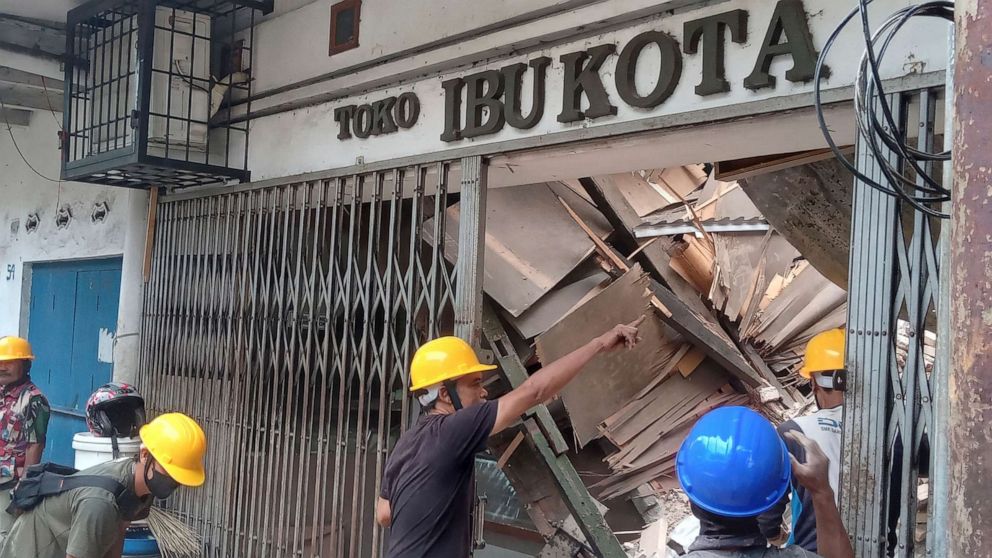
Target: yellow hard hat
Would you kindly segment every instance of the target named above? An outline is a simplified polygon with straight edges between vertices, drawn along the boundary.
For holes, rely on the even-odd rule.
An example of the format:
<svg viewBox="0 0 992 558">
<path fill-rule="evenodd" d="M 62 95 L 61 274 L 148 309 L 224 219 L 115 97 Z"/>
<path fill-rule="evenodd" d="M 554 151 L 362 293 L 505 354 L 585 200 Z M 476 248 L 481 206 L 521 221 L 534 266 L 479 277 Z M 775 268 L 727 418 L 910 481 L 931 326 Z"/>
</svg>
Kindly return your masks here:
<svg viewBox="0 0 992 558">
<path fill-rule="evenodd" d="M 477 372 L 482 372 L 496 369 L 496 366 L 480 364 L 476 354 L 470 345 L 460 338 L 448 336 L 435 339 L 421 346 L 415 354 L 411 366 L 411 392 L 426 388 L 442 382 Z"/>
<path fill-rule="evenodd" d="M 0 337 L 0 361 L 23 360 L 32 360 L 36 357 L 34 357 L 30 343 L 25 339 L 14 336 Z"/>
<path fill-rule="evenodd" d="M 141 428 L 139 434 L 141 441 L 155 459 L 176 482 L 186 486 L 201 486 L 205 480 L 203 461 L 206 449 L 206 436 L 195 420 L 181 413 L 167 413 L 156 418 Z"/>
<path fill-rule="evenodd" d="M 846 335 L 844 329 L 832 329 L 816 335 L 807 344 L 804 363 L 799 372 L 802 377 L 810 379 L 813 373 L 841 370 L 845 370 L 845 345 Z"/>
</svg>

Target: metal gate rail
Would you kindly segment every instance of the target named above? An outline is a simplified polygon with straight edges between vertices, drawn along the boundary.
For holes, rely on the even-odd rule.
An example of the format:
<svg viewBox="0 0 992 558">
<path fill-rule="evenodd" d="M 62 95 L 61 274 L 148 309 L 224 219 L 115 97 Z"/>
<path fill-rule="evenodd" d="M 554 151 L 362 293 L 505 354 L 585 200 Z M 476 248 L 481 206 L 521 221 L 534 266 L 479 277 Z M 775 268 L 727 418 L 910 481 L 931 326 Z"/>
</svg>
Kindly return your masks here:
<svg viewBox="0 0 992 558">
<path fill-rule="evenodd" d="M 935 332 L 940 280 L 938 231 L 933 220 L 918 211 L 908 211 L 894 198 L 856 180 L 854 192 L 848 314 L 847 357 L 850 379 L 845 405 L 841 491 L 841 510 L 857 556 L 866 558 L 892 555 L 903 557 L 915 556 L 919 477 L 931 467 L 926 438 L 941 434 L 934 423 L 932 388 L 946 374 L 939 360 L 928 371 L 926 331 Z M 918 149 L 931 152 L 934 139 L 939 89 L 893 94 L 889 101 L 903 134 L 918 129 Z M 858 142 L 858 167 L 863 173 L 880 181 L 885 178 L 866 146 Z M 899 361 L 897 339 L 900 318 L 908 324 L 904 363 Z M 929 555 L 936 536 L 929 528 L 925 551 Z M 891 163 L 902 164 L 895 153 L 888 152 Z"/>
<path fill-rule="evenodd" d="M 140 383 L 155 413 L 177 410 L 192 415 L 203 423 L 208 435 L 207 484 L 198 491 L 181 492 L 170 505 L 204 535 L 204 556 L 376 556 L 382 553 L 381 531 L 370 522 L 387 452 L 414 412 L 404 390 L 411 351 L 427 338 L 452 332 L 456 273 L 443 259 L 444 218 L 432 220 L 431 245 L 423 241 L 425 222 L 444 212 L 456 164 L 444 163 L 286 184 L 199 197 L 165 198 L 159 207 L 152 273 L 145 294 Z"/>
</svg>

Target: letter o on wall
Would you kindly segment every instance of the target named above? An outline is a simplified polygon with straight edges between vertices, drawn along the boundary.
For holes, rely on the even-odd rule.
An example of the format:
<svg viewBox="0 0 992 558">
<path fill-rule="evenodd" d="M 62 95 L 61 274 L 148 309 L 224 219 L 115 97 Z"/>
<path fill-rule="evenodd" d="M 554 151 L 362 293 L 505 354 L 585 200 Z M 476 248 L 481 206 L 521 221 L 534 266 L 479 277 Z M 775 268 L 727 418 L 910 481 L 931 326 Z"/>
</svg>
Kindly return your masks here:
<svg viewBox="0 0 992 558">
<path fill-rule="evenodd" d="M 677 40 L 662 31 L 649 31 L 636 36 L 624 47 L 619 56 L 615 73 L 616 87 L 621 98 L 629 105 L 640 108 L 654 108 L 669 98 L 679 82 L 682 71 L 682 57 Z M 637 61 L 643 49 L 653 42 L 660 48 L 661 58 L 658 80 L 651 92 L 643 96 L 638 93 L 635 82 Z"/>
<path fill-rule="evenodd" d="M 356 109 L 353 122 L 354 134 L 356 137 L 364 139 L 370 136 L 373 125 L 373 110 L 370 104 L 363 104 Z"/>
<path fill-rule="evenodd" d="M 420 104 L 419 99 L 415 93 L 407 92 L 399 95 L 394 115 L 397 125 L 405 129 L 410 128 L 418 121 L 420 109 Z"/>
</svg>

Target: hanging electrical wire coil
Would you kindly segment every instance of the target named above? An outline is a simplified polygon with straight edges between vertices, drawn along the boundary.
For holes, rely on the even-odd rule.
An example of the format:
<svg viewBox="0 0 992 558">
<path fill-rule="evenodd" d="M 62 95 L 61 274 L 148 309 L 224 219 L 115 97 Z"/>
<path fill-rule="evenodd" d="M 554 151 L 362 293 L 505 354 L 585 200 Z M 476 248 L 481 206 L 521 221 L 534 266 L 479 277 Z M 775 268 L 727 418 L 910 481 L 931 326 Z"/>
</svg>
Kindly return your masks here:
<svg viewBox="0 0 992 558">
<path fill-rule="evenodd" d="M 908 145 L 903 133 L 903 124 L 895 119 L 878 68 L 896 34 L 914 17 L 930 17 L 954 22 L 954 3 L 946 0 L 932 1 L 902 8 L 893 14 L 872 34 L 868 19 L 868 6 L 872 0 L 858 0 L 858 4 L 840 23 L 829 36 L 818 59 L 814 76 L 814 100 L 819 126 L 829 146 L 839 161 L 866 185 L 889 195 L 896 196 L 916 209 L 929 215 L 944 218 L 950 217 L 930 206 L 950 200 L 950 190 L 939 183 L 930 173 L 933 162 L 950 160 L 950 151 L 930 152 Z M 841 151 L 825 122 L 821 96 L 821 79 L 828 53 L 841 33 L 855 17 L 859 15 L 865 43 L 865 50 L 859 63 L 855 86 L 854 101 L 859 137 L 873 157 L 885 179 L 884 183 L 871 178 L 860 171 Z"/>
</svg>

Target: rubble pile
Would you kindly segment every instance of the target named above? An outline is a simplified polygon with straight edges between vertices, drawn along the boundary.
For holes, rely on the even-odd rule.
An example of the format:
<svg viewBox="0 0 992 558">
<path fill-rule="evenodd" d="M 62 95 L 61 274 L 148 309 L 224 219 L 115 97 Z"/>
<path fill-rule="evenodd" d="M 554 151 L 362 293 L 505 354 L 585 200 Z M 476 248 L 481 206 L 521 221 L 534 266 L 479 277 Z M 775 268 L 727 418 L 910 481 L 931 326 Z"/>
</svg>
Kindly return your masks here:
<svg viewBox="0 0 992 558">
<path fill-rule="evenodd" d="M 575 451 L 604 446 L 610 475 L 591 484 L 592 493 L 604 501 L 647 492 L 661 494 L 678 487 L 673 468 L 678 447 L 695 420 L 716 406 L 748 405 L 778 421 L 797 415 L 811 403 L 796 373 L 804 345 L 816 333 L 844 325 L 845 292 L 822 276 L 780 235 L 775 232 L 736 182 L 723 182 L 706 173 L 702 165 L 697 165 L 490 190 L 487 202 L 484 292 L 499 308 L 506 324 L 520 337 L 514 345 L 522 361 L 534 369 L 569 353 L 603 330 L 606 324 L 630 322 L 642 315 L 648 316 L 642 327 L 642 343 L 632 350 L 596 360 L 560 394 L 565 413 L 556 417 L 572 431 Z M 445 257 L 452 262 L 457 258 L 459 205 L 448 207 L 445 216 Z M 625 208 L 596 206 L 590 184 L 620 191 Z M 674 312 L 658 299 L 652 286 L 663 283 L 686 307 Z M 616 214 L 634 215 L 636 248 L 625 242 Z M 640 252 L 650 249 L 663 256 L 667 269 L 645 267 Z M 685 333 L 701 328 L 719 341 L 707 346 Z M 742 362 L 748 382 L 721 362 Z M 435 226 L 427 222 L 423 229 L 428 236 Z"/>
</svg>

